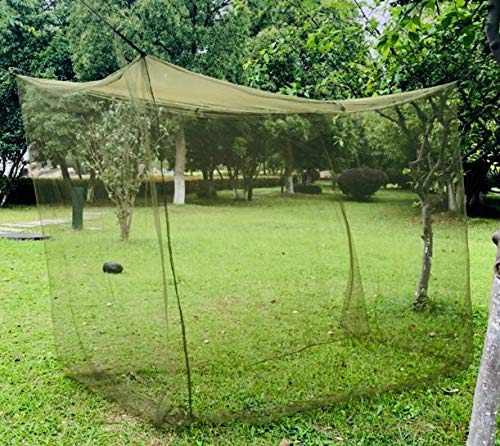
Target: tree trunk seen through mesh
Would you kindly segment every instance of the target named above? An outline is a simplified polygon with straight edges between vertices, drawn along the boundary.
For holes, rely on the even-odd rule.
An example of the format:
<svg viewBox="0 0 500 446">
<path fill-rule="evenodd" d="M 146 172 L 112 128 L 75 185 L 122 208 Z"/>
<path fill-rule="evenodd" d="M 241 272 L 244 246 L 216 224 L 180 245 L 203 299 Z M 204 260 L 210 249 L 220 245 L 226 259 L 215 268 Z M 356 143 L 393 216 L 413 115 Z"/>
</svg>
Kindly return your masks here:
<svg viewBox="0 0 500 446">
<path fill-rule="evenodd" d="M 428 287 L 430 278 L 433 252 L 433 239 L 432 218 L 431 205 L 426 201 L 422 202 L 421 214 L 423 233 L 422 237 L 423 241 L 423 251 L 421 267 L 421 272 L 416 293 L 414 299 L 414 304 L 417 309 L 422 309 L 426 306 L 428 299 Z"/>
<path fill-rule="evenodd" d="M 130 231 L 132 219 L 132 207 L 125 203 L 123 203 L 118 206 L 117 211 L 117 216 L 120 228 L 120 241 L 127 241 L 129 238 Z"/>
</svg>

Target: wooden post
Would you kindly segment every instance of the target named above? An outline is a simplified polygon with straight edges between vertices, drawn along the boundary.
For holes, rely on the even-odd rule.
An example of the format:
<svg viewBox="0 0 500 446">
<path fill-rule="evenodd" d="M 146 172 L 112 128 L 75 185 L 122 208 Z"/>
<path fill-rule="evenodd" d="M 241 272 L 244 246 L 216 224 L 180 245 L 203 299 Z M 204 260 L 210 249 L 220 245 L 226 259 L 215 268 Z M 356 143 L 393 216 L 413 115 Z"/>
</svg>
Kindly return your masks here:
<svg viewBox="0 0 500 446">
<path fill-rule="evenodd" d="M 497 246 L 497 254 L 494 266 L 494 276 L 491 296 L 490 311 L 487 331 L 484 344 L 482 357 L 474 397 L 473 407 L 467 442 L 467 446 L 493 446 L 495 442 L 495 434 L 500 396 L 500 230 L 493 235 L 493 241 Z"/>
</svg>

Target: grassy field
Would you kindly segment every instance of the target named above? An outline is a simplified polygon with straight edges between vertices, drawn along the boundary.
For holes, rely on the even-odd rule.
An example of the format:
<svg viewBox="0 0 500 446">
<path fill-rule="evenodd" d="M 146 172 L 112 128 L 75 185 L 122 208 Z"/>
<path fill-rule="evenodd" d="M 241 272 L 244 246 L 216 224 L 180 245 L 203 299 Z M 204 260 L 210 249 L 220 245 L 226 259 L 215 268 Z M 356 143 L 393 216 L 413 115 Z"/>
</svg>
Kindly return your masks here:
<svg viewBox="0 0 500 446">
<path fill-rule="evenodd" d="M 490 238 L 499 222 L 476 219 L 469 221 L 469 237 L 474 328 L 474 363 L 452 379 L 444 377 L 413 389 L 354 399 L 252 426 L 236 421 L 217 425 L 200 423 L 174 430 L 159 430 L 91 392 L 67 376 L 56 356 L 51 323 L 51 301 L 56 319 L 56 339 L 61 355 L 74 364 L 84 363 L 72 325 L 76 319 L 85 348 L 91 349 L 94 363 L 105 363 L 112 356 L 113 372 L 132 369 L 167 370 L 176 376 L 170 381 L 127 373 L 126 384 L 146 394 L 153 388 L 168 394 L 168 399 L 181 406 L 186 400 L 179 332 L 171 279 L 168 283 L 169 341 L 160 333 L 165 319 L 159 257 L 155 254 L 154 218 L 147 209 L 137 209 L 129 245 L 117 242 L 118 231 L 112 211 L 101 207 L 83 232 L 75 234 L 64 223 L 47 227 L 56 242 L 47 244 L 52 289 L 49 293 L 43 243 L 0 241 L 0 337 L 0 444 L 166 444 L 277 445 L 284 438 L 304 445 L 345 444 L 457 445 L 464 443 L 486 319 L 494 251 Z M 333 345 L 330 340 L 342 334 L 338 326 L 348 268 L 345 232 L 334 196 L 287 198 L 269 190 L 257 190 L 254 203 L 233 204 L 224 198 L 209 206 L 199 203 L 172 210 L 173 246 L 188 330 L 188 344 L 192 361 L 195 407 L 202 413 L 215 413 L 222 408 L 274 412 L 264 405 L 269 399 L 280 404 L 301 399 L 299 394 L 310 387 L 312 393 L 302 399 L 348 394 L 363 386 L 375 390 L 413 380 L 442 368 L 460 352 L 460 337 L 449 337 L 460 329 L 452 312 L 417 320 L 397 304 L 409 301 L 418 276 L 420 250 L 418 210 L 411 206 L 412 198 L 407 192 L 380 191 L 372 203 L 348 203 L 347 210 L 356 246 L 371 330 L 370 342 L 351 341 Z M 455 301 L 463 285 L 463 227 L 437 215 L 433 298 L 444 305 Z M 38 216 L 33 207 L 0 210 L 0 223 L 35 220 Z M 125 274 L 105 279 L 99 269 L 108 256 L 125 263 Z M 329 348 L 309 349 L 307 354 L 275 359 L 281 354 L 296 351 L 311 343 L 324 344 Z M 67 211 L 49 207 L 42 216 L 68 218 Z M 166 363 L 158 364 L 152 353 L 168 351 Z M 428 345 L 441 352 L 441 362 L 422 348 Z M 255 371 L 242 378 L 241 371 L 262 361 Z M 147 405 L 155 395 L 149 398 L 135 403 Z M 292 375 L 295 385 L 283 384 Z M 398 342 L 386 342 L 389 334 Z"/>
</svg>

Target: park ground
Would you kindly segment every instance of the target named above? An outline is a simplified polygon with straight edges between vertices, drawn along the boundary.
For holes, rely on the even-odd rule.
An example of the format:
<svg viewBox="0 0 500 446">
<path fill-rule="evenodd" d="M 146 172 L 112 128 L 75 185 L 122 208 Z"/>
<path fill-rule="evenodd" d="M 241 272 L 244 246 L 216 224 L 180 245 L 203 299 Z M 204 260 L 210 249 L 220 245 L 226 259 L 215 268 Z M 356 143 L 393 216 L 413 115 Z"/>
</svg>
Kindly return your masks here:
<svg viewBox="0 0 500 446">
<path fill-rule="evenodd" d="M 474 349 L 473 360 L 469 367 L 452 378 L 444 378 L 410 389 L 390 392 L 331 405 L 325 408 L 290 415 L 270 423 L 251 425 L 238 422 L 228 422 L 222 425 L 198 424 L 173 430 L 161 430 L 125 412 L 117 405 L 94 394 L 67 376 L 56 356 L 52 328 L 47 268 L 43 243 L 0 240 L 0 410 L 0 444 L 11 445 L 164 445 L 279 445 L 284 438 L 292 444 L 311 445 L 337 444 L 342 445 L 461 445 L 465 441 L 472 404 L 472 399 L 487 320 L 492 263 L 495 251 L 490 237 L 498 228 L 498 220 L 477 218 L 468 220 L 474 335 Z M 391 213 L 396 209 L 388 199 L 400 192 L 382 191 L 375 196 L 374 203 L 352 204 L 352 215 L 357 216 L 355 225 L 390 223 Z M 35 207 L 14 207 L 0 210 L 0 224 L 37 220 L 38 215 Z M 247 221 L 251 222 L 252 209 L 270 205 L 266 194 L 277 194 L 273 191 L 258 190 L 253 204 L 242 204 Z M 413 230 L 418 231 L 418 210 L 411 207 L 411 200 L 401 192 L 403 198 L 396 201 L 404 212 L 415 214 Z M 301 205 L 300 201 L 292 200 L 277 214 L 277 219 L 297 213 Z M 201 221 L 206 206 L 188 205 L 182 212 Z M 208 211 L 216 222 L 230 207 L 213 206 Z M 394 224 L 393 229 L 394 240 L 405 236 L 407 229 Z M 384 255 L 393 257 L 394 251 L 388 246 Z M 393 287 L 407 288 L 408 284 L 394 283 Z M 373 205 L 383 212 L 371 212 Z M 377 233 L 373 232 L 373 243 L 376 244 Z M 380 258 L 380 262 L 396 260 Z"/>
</svg>

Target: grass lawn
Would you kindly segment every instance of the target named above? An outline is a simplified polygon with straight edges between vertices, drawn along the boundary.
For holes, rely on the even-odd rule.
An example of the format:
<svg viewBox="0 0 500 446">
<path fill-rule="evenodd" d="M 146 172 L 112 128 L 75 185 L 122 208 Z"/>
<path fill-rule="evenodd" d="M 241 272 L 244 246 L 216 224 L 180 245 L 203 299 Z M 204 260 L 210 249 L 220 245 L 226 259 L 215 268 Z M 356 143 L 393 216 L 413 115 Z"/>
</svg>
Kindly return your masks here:
<svg viewBox="0 0 500 446">
<path fill-rule="evenodd" d="M 344 332 L 338 328 L 348 273 L 349 251 L 341 217 L 333 193 L 315 197 L 285 197 L 272 190 L 256 190 L 254 203 L 233 203 L 224 196 L 215 204 L 193 204 L 171 210 L 173 247 L 188 333 L 188 344 L 193 372 L 193 403 L 199 414 L 219 414 L 222 410 L 272 415 L 278 411 L 267 404 L 271 400 L 279 405 L 329 396 L 344 396 L 362 389 L 379 390 L 448 369 L 466 347 L 462 342 L 459 296 L 464 284 L 463 226 L 438 215 L 435 220 L 436 246 L 431 289 L 439 308 L 430 316 L 418 316 L 406 310 L 418 278 L 421 245 L 418 212 L 411 204 L 414 197 L 403 191 L 379 191 L 372 203 L 350 203 L 346 206 L 357 252 L 370 328 L 369 338 L 336 341 Z M 112 209 L 98 208 L 83 232 L 75 233 L 64 224 L 46 227 L 54 239 L 46 245 L 49 256 L 50 292 L 43 243 L 0 240 L 0 444 L 154 444 L 277 445 L 284 438 L 306 445 L 341 444 L 459 445 L 464 443 L 485 327 L 494 249 L 490 239 L 499 222 L 478 218 L 468 222 L 474 329 L 473 364 L 454 377 L 444 377 L 412 389 L 353 399 L 256 425 L 234 421 L 218 424 L 201 423 L 172 430 L 160 430 L 91 392 L 67 376 L 55 353 L 51 316 L 54 311 L 57 347 L 76 375 L 93 387 L 96 368 L 122 378 L 119 383 L 109 383 L 105 390 L 149 413 L 149 403 L 167 394 L 164 411 L 171 414 L 187 400 L 179 324 L 171 277 L 167 282 L 169 335 L 164 337 L 165 310 L 153 214 L 146 208 L 136 209 L 130 243 L 120 243 Z M 36 208 L 0 209 L 0 224 L 38 219 Z M 119 260 L 126 266 L 123 275 L 105 278 L 100 270 L 103 260 Z M 45 208 L 43 218 L 68 218 L 67 209 Z M 87 358 L 92 357 L 93 373 L 84 373 Z M 142 397 L 125 393 L 134 388 Z M 321 346 L 297 352 L 312 344 Z"/>
</svg>

